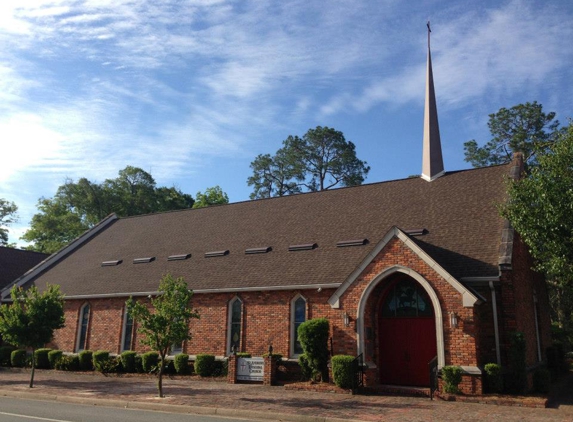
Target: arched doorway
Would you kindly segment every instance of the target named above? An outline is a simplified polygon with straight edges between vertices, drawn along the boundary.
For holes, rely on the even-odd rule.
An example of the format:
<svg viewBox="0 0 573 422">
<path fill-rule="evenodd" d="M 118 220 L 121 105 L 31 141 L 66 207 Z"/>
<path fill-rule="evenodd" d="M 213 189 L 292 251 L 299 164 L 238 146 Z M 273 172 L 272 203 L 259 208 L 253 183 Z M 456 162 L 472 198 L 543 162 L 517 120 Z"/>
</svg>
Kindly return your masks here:
<svg viewBox="0 0 573 422">
<path fill-rule="evenodd" d="M 404 274 L 397 274 L 390 282 L 381 301 L 378 314 L 379 340 L 379 356 L 380 382 L 384 384 L 418 386 L 429 386 L 428 362 L 437 355 L 435 314 L 432 303 L 425 289 L 412 278 Z"/>
</svg>

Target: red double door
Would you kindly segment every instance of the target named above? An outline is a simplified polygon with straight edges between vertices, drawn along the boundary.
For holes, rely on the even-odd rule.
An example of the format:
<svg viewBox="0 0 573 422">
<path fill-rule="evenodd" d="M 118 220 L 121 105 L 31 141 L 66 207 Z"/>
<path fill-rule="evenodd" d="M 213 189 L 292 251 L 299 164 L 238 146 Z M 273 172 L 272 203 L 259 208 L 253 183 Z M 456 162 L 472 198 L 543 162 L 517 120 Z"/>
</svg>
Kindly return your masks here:
<svg viewBox="0 0 573 422">
<path fill-rule="evenodd" d="M 435 321 L 434 317 L 419 316 L 417 317 L 401 317 L 383 318 L 379 319 L 380 380 L 382 384 L 414 386 L 429 386 L 429 373 L 428 364 L 437 354 Z"/>
</svg>

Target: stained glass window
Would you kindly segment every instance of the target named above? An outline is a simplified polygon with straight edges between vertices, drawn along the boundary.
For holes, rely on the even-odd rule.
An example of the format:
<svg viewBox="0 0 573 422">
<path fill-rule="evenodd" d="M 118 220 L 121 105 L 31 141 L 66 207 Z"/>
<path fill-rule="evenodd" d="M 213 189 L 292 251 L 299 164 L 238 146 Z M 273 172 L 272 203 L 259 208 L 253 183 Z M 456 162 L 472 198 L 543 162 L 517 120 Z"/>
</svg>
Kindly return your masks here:
<svg viewBox="0 0 573 422">
<path fill-rule="evenodd" d="M 403 279 L 391 286 L 382 308 L 382 317 L 409 317 L 434 316 L 432 305 L 426 292 L 418 283 L 410 279 Z"/>
<path fill-rule="evenodd" d="M 89 320 L 90 308 L 89 304 L 85 304 L 82 308 L 80 312 L 80 323 L 78 328 L 79 330 L 78 339 L 77 352 L 85 350 L 87 335 L 88 324 Z"/>
<path fill-rule="evenodd" d="M 123 338 L 122 351 L 126 351 L 131 350 L 133 333 L 133 324 L 134 326 L 133 318 L 129 314 L 126 308 L 124 316 L 124 334 Z"/>
<path fill-rule="evenodd" d="M 302 297 L 298 297 L 294 303 L 293 310 L 294 316 L 293 320 L 294 330 L 294 354 L 298 355 L 303 353 L 302 347 L 298 338 L 298 328 L 302 323 L 306 321 L 306 300 Z"/>
<path fill-rule="evenodd" d="M 241 332 L 242 310 L 242 303 L 240 299 L 236 298 L 231 305 L 230 332 L 230 353 L 233 349 L 237 351 L 241 351 Z"/>
</svg>

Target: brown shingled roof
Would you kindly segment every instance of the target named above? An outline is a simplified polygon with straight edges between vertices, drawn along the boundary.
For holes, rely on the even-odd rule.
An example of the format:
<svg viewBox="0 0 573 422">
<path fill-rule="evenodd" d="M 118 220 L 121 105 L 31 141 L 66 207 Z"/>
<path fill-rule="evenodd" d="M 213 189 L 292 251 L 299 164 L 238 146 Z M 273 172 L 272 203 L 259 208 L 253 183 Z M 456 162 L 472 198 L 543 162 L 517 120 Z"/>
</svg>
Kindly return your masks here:
<svg viewBox="0 0 573 422">
<path fill-rule="evenodd" d="M 4 288 L 49 256 L 49 255 L 32 251 L 4 247 L 0 247 L 0 290 Z"/>
<path fill-rule="evenodd" d="M 168 272 L 184 278 L 193 290 L 284 287 L 342 283 L 393 225 L 404 229 L 425 228 L 429 233 L 416 238 L 416 243 L 455 278 L 498 275 L 498 254 L 503 222 L 495 206 L 505 200 L 504 178 L 509 174 L 509 165 L 447 173 L 431 183 L 417 178 L 370 184 L 354 187 L 204 208 L 117 219 L 34 281 L 40 289 L 47 283 L 59 284 L 66 295 L 84 295 L 152 292 L 157 290 L 159 279 Z M 336 243 L 350 239 L 369 239 L 366 245 L 340 248 Z M 289 245 L 318 244 L 315 249 L 289 252 Z M 267 254 L 245 254 L 245 249 L 272 247 Z M 205 252 L 229 250 L 227 255 L 205 258 Z M 191 253 L 191 257 L 184 260 L 168 261 L 168 256 Z M 134 258 L 155 257 L 153 262 L 133 265 Z M 102 267 L 102 261 L 123 260 L 119 265 Z"/>
</svg>

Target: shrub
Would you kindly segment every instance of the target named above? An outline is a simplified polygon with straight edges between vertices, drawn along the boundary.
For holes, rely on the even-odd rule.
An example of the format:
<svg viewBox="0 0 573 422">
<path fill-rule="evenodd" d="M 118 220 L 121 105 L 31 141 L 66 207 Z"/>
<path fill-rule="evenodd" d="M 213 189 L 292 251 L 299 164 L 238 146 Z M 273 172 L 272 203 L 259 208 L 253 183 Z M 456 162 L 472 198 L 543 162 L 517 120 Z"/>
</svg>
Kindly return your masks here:
<svg viewBox="0 0 573 422">
<path fill-rule="evenodd" d="M 135 373 L 136 371 L 136 359 L 137 353 L 134 351 L 125 351 L 120 355 L 121 357 L 122 366 L 125 372 L 130 373 Z"/>
<path fill-rule="evenodd" d="M 526 355 L 526 344 L 524 334 L 521 332 L 514 332 L 511 336 L 511 340 L 509 354 L 510 374 L 507 380 L 508 381 L 507 386 L 510 393 L 517 394 L 524 394 L 527 388 L 527 378 Z"/>
<path fill-rule="evenodd" d="M 203 377 L 207 377 L 213 375 L 214 369 L 215 356 L 207 354 L 198 354 L 195 361 L 194 366 L 195 372 L 199 375 Z"/>
<path fill-rule="evenodd" d="M 328 348 L 329 328 L 329 321 L 325 318 L 318 318 L 306 321 L 299 326 L 297 331 L 299 340 L 309 365 L 312 370 L 312 374 L 313 378 L 320 377 L 322 381 L 328 381 L 328 366 L 329 352 Z"/>
<path fill-rule="evenodd" d="M 307 357 L 304 353 L 299 356 L 298 362 L 301 369 L 301 377 L 303 381 L 307 381 L 311 379 L 313 375 L 313 371 L 309 364 Z"/>
<path fill-rule="evenodd" d="M 11 362 L 11 354 L 14 349 L 12 346 L 1 346 L 0 349 L 0 366 L 4 366 L 5 367 L 10 366 Z"/>
<path fill-rule="evenodd" d="M 334 382 L 338 387 L 342 388 L 349 389 L 353 387 L 353 370 L 352 365 L 355 357 L 347 355 L 336 355 L 332 357 L 332 370 Z"/>
<path fill-rule="evenodd" d="M 35 350 L 34 355 L 37 370 L 38 369 L 50 369 L 50 363 L 48 357 L 48 353 L 52 350 L 48 348 L 40 348 Z"/>
<path fill-rule="evenodd" d="M 182 375 L 189 374 L 190 370 L 189 369 L 189 355 L 187 354 L 182 353 L 177 355 L 174 358 L 174 365 L 176 373 Z"/>
<path fill-rule="evenodd" d="M 283 357 L 283 355 L 282 354 L 274 353 L 270 355 L 273 359 L 277 361 L 281 361 Z M 266 353 L 262 355 L 265 358 L 269 356 L 269 353 Z"/>
<path fill-rule="evenodd" d="M 486 375 L 488 390 L 491 393 L 501 393 L 503 390 L 503 381 L 502 370 L 501 366 L 495 363 L 487 363 L 484 368 Z"/>
<path fill-rule="evenodd" d="M 566 373 L 569 369 L 565 359 L 565 355 L 562 344 L 558 342 L 554 342 L 552 346 L 551 346 L 546 349 L 547 363 L 547 368 L 550 372 L 552 377 L 556 379 L 565 372 Z"/>
<path fill-rule="evenodd" d="M 99 372 L 106 373 L 107 365 L 109 358 L 109 352 L 107 351 L 97 350 L 99 351 L 95 351 L 92 355 L 92 359 L 93 367 Z"/>
<path fill-rule="evenodd" d="M 76 371 L 80 369 L 80 359 L 78 355 L 64 355 L 60 354 L 60 358 L 56 361 L 55 366 L 56 369 L 66 371 Z"/>
<path fill-rule="evenodd" d="M 213 364 L 213 371 L 212 375 L 215 377 L 220 377 L 227 376 L 228 374 L 228 360 L 224 359 L 226 360 L 216 360 Z"/>
<path fill-rule="evenodd" d="M 14 350 L 11 352 L 10 363 L 11 361 L 11 366 L 16 367 L 21 367 L 19 368 L 26 366 L 27 361 L 27 357 L 26 350 L 22 349 L 16 349 L 18 350 Z"/>
<path fill-rule="evenodd" d="M 463 371 L 461 367 L 457 366 L 444 366 L 442 369 L 442 378 L 444 382 L 444 392 L 452 394 L 456 394 L 460 393 L 458 386 L 462 379 Z"/>
<path fill-rule="evenodd" d="M 138 373 L 143 373 L 144 371 L 143 369 L 142 356 L 138 354 L 138 355 L 135 356 L 135 371 Z"/>
<path fill-rule="evenodd" d="M 159 356 L 158 352 L 154 351 L 150 351 L 141 355 L 142 361 L 142 368 L 144 373 L 149 373 L 157 371 L 158 367 L 159 360 Z"/>
<path fill-rule="evenodd" d="M 250 358 L 252 357 L 251 353 L 245 352 L 238 352 L 237 354 L 236 352 L 236 357 L 239 358 Z"/>
<path fill-rule="evenodd" d="M 540 393 L 548 393 L 550 389 L 551 383 L 551 375 L 549 370 L 545 368 L 538 368 L 533 374 L 533 388 L 535 392 Z"/>
<path fill-rule="evenodd" d="M 59 360 L 62 358 L 63 354 L 64 353 L 60 350 L 51 350 L 48 354 L 48 358 L 50 366 L 50 368 L 55 369 L 59 369 L 57 368 Z M 79 367 L 79 359 L 78 361 L 78 369 Z"/>
<path fill-rule="evenodd" d="M 93 362 L 93 352 L 90 350 L 83 350 L 78 354 L 79 360 L 80 370 L 85 371 L 91 371 L 94 369 Z"/>
</svg>

